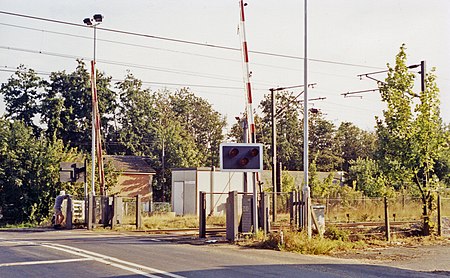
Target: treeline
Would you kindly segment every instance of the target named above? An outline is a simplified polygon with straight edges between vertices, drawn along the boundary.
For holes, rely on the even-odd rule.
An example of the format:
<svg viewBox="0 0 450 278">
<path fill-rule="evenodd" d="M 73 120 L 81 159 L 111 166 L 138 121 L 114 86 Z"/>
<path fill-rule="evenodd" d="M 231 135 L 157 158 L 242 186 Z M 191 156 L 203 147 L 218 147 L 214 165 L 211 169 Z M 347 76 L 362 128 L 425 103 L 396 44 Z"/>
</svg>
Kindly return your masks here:
<svg viewBox="0 0 450 278">
<path fill-rule="evenodd" d="M 342 171 L 346 173 L 347 185 L 369 196 L 381 196 L 391 194 L 397 190 L 404 189 L 423 197 L 424 203 L 428 202 L 433 192 L 448 185 L 450 178 L 449 130 L 442 122 L 439 112 L 439 99 L 433 72 L 427 74 L 427 89 L 423 92 L 413 93 L 414 77 L 406 65 L 406 55 L 402 46 L 395 67 L 389 67 L 389 76 L 380 86 L 382 99 L 387 105 L 383 118 L 376 119 L 375 132 L 365 131 L 348 122 L 341 123 L 338 127 L 326 119 L 320 110 L 310 110 L 309 135 L 310 162 L 314 171 Z M 61 188 L 73 194 L 81 194 L 82 187 L 59 182 L 58 170 L 60 161 L 89 159 L 91 143 L 91 102 L 90 75 L 83 61 L 78 61 L 78 65 L 73 72 L 60 71 L 51 73 L 48 78 L 42 78 L 32 69 L 21 66 L 1 87 L 0 92 L 4 99 L 7 113 L 1 118 L 0 151 L 0 198 L 2 214 L 14 212 L 14 221 L 44 221 L 51 212 L 52 199 Z M 123 81 L 114 83 L 105 73 L 96 72 L 103 147 L 107 154 L 148 156 L 152 162 L 152 167 L 158 172 L 154 181 L 154 195 L 157 200 L 169 200 L 170 168 L 219 165 L 219 144 L 225 140 L 242 141 L 242 128 L 237 122 L 225 135 L 226 119 L 205 100 L 197 96 L 188 88 L 182 88 L 173 92 L 168 90 L 151 91 L 129 72 Z M 296 94 L 286 91 L 277 93 L 276 100 L 277 151 L 279 160 L 285 170 L 303 170 L 303 107 Z M 255 116 L 257 131 L 257 141 L 269 146 L 271 142 L 271 101 L 268 95 L 260 104 L 261 114 Z M 327 192 L 326 185 L 318 182 L 313 175 L 310 182 L 317 187 L 316 194 Z M 266 170 L 271 168 L 270 147 L 265 147 L 264 162 Z M 106 179 L 110 184 L 113 179 Z"/>
</svg>

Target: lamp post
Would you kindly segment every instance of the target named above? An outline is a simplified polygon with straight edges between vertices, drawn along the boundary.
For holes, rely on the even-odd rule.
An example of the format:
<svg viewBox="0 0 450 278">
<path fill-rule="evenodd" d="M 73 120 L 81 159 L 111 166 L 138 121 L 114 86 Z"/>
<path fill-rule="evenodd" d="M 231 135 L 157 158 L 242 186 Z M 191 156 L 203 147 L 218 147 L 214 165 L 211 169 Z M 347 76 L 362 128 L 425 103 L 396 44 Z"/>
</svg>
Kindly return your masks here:
<svg viewBox="0 0 450 278">
<path fill-rule="evenodd" d="M 96 98 L 95 91 L 96 93 L 95 74 L 96 52 L 96 28 L 102 21 L 104 17 L 100 14 L 96 14 L 91 18 L 86 18 L 82 21 L 88 26 L 93 27 L 94 31 L 94 45 L 92 69 L 92 73 L 91 81 L 92 103 L 92 148 L 91 152 L 92 166 L 91 186 L 92 194 L 95 195 L 95 160 L 96 138 L 96 131 L 95 127 L 96 123 L 96 113 L 95 108 L 96 102 Z"/>
<path fill-rule="evenodd" d="M 312 235 L 311 218 L 311 209 L 310 188 L 308 182 L 309 159 L 308 158 L 309 155 L 308 144 L 309 131 L 308 126 L 308 85 L 308 55 L 307 49 L 308 45 L 307 40 L 308 39 L 307 32 L 307 22 L 308 24 L 307 15 L 307 0 L 304 0 L 304 154 L 303 158 L 304 164 L 304 185 L 302 190 L 303 194 L 304 210 L 304 220 L 303 224 L 309 239 Z"/>
</svg>

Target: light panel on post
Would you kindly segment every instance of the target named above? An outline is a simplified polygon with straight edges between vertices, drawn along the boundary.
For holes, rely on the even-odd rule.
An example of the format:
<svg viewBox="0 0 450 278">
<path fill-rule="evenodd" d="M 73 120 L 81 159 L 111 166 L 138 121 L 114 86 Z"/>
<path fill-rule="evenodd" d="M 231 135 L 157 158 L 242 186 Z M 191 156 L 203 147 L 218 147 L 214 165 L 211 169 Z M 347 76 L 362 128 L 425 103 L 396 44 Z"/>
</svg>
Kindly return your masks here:
<svg viewBox="0 0 450 278">
<path fill-rule="evenodd" d="M 259 172 L 263 170 L 262 148 L 262 144 L 250 143 L 222 143 L 220 146 L 220 163 L 221 171 L 236 172 Z"/>
</svg>

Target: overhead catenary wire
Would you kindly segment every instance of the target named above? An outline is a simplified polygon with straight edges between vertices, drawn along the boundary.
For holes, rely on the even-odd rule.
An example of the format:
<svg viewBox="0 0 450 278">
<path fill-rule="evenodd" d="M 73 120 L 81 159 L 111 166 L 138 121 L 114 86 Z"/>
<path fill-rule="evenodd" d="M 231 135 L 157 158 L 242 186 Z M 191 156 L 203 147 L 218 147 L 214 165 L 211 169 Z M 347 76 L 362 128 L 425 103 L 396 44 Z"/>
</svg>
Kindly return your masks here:
<svg viewBox="0 0 450 278">
<path fill-rule="evenodd" d="M 358 91 L 350 91 L 345 93 L 341 93 L 344 97 L 348 97 L 348 95 L 352 95 L 362 93 L 368 92 L 372 92 L 379 91 L 379 88 L 377 88 L 375 89 L 360 90 Z"/>
<path fill-rule="evenodd" d="M 241 51 L 240 48 L 233 47 L 214 44 L 205 43 L 166 37 L 121 30 L 102 27 L 97 27 L 97 30 L 114 33 L 141 37 L 160 40 L 173 42 L 176 43 L 186 44 L 204 47 L 220 49 L 234 51 Z M 91 28 L 81 24 L 65 21 L 47 18 L 16 13 L 4 11 L 0 11 L 0 14 L 25 18 L 36 20 L 44 21 L 53 23 L 85 28 Z M 331 64 L 346 66 L 366 68 L 379 69 L 383 69 L 382 67 L 378 67 L 374 66 L 358 64 L 354 63 L 343 62 L 320 59 L 308 58 L 308 61 Z M 304 58 L 298 56 L 283 54 L 261 51 L 252 50 L 248 53 L 291 59 L 303 60 Z"/>
<path fill-rule="evenodd" d="M 115 40 L 103 39 L 97 38 L 97 42 L 98 41 L 115 44 L 135 47 L 160 51 L 182 54 L 211 59 L 226 61 L 232 62 L 241 63 L 241 60 L 237 59 L 227 58 L 216 56 L 208 55 L 185 51 L 176 50 L 165 48 L 156 47 L 140 44 L 125 42 Z M 22 26 L 13 24 L 4 23 L 0 22 L 0 25 L 34 31 L 65 36 L 84 39 L 92 40 L 92 36 L 85 36 L 72 34 L 65 32 L 59 32 L 42 29 L 35 28 Z M 273 64 L 258 63 L 256 62 L 249 62 L 253 66 L 257 66 L 282 69 L 299 72 L 303 69 L 275 65 Z M 340 77 L 347 78 L 354 78 L 350 76 L 333 73 L 328 73 L 317 71 L 310 71 L 310 72 L 319 74 L 323 75 Z"/>
<path fill-rule="evenodd" d="M 145 81 L 141 80 L 142 83 L 152 85 L 168 85 L 172 86 L 189 87 L 201 88 L 222 89 L 238 90 L 242 89 L 241 87 L 223 86 L 210 85 L 200 84 L 178 83 L 165 82 Z M 5 72 L 14 73 L 21 70 L 15 68 L 11 68 L 7 66 L 2 66 L 4 67 L 0 67 L 0 72 Z M 49 72 L 41 71 L 37 70 L 39 71 L 33 71 L 38 75 L 42 75 L 49 76 L 53 73 Z M 123 82 L 124 80 L 122 79 L 112 78 L 111 81 L 116 82 Z M 257 90 L 265 90 L 263 89 L 254 89 Z"/>
</svg>

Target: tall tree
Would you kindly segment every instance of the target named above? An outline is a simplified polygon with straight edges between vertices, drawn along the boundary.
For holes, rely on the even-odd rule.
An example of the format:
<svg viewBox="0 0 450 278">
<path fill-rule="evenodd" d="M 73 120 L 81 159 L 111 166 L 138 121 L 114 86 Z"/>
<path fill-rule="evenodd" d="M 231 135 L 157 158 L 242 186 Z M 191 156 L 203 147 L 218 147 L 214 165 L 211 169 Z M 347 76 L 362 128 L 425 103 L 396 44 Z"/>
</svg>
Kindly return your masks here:
<svg viewBox="0 0 450 278">
<path fill-rule="evenodd" d="M 352 123 L 348 122 L 342 122 L 336 132 L 335 138 L 337 145 L 337 151 L 339 151 L 342 157 L 342 166 L 339 168 L 343 171 L 348 172 L 350 167 L 350 161 L 355 161 L 359 158 L 364 159 L 368 158 L 372 158 L 375 151 L 377 138 L 375 132 L 370 132 L 363 130 L 356 126 Z"/>
<path fill-rule="evenodd" d="M 210 103 L 203 99 L 194 95 L 188 88 L 182 88 L 169 96 L 171 109 L 173 110 L 182 126 L 189 132 L 193 138 L 197 147 L 198 151 L 197 155 L 203 165 L 212 165 L 217 166 L 219 161 L 219 144 L 224 140 L 223 129 L 225 128 L 226 124 L 225 118 L 216 111 L 214 111 Z"/>
<path fill-rule="evenodd" d="M 303 167 L 302 159 L 303 143 L 303 131 L 301 127 L 300 109 L 302 108 L 298 95 L 287 91 L 280 91 L 275 94 L 276 103 L 275 107 L 276 113 L 276 118 L 275 120 L 277 136 L 277 161 L 281 163 L 284 169 L 291 170 L 301 170 Z M 261 123 L 257 127 L 257 135 L 260 134 L 258 141 L 266 145 L 271 145 L 272 131 L 272 123 L 271 119 L 272 109 L 271 95 L 266 95 L 259 105 L 262 111 Z M 272 151 L 270 148 L 266 148 L 264 159 L 266 168 L 272 168 L 270 159 Z"/>
<path fill-rule="evenodd" d="M 22 222 L 30 222 L 39 223 L 47 219 L 50 215 L 51 209 L 54 199 L 62 185 L 58 182 L 59 176 L 59 163 L 64 160 L 71 160 L 79 155 L 76 151 L 64 147 L 60 140 L 52 141 L 48 140 L 44 137 L 36 137 L 30 127 L 25 126 L 23 122 L 19 121 L 10 121 L 0 117 L 0 205 L 7 222 L 17 223 Z"/>
<path fill-rule="evenodd" d="M 314 157 L 318 172 L 319 171 L 332 171 L 339 168 L 342 160 L 340 154 L 337 150 L 335 135 L 336 130 L 334 124 L 324 118 L 322 112 L 319 110 L 312 110 L 309 123 L 310 128 L 309 137 L 309 149 L 310 157 Z"/>
<path fill-rule="evenodd" d="M 50 80 L 47 84 L 45 96 L 43 98 L 41 108 L 41 122 L 47 126 L 46 133 L 49 138 L 55 137 L 60 138 L 66 143 L 84 150 L 89 150 L 91 146 L 90 142 L 92 121 L 92 97 L 90 81 L 90 75 L 83 61 L 77 60 L 78 64 L 74 72 L 68 73 L 64 71 L 58 72 L 53 72 L 50 76 Z M 101 119 L 102 135 L 106 137 L 113 127 L 111 126 L 116 105 L 116 97 L 115 92 L 110 89 L 111 77 L 105 76 L 102 72 L 97 72 L 97 80 L 98 102 Z"/>
<path fill-rule="evenodd" d="M 32 127 L 36 134 L 39 130 L 38 126 L 33 121 L 36 116 L 39 116 L 39 107 L 42 96 L 43 80 L 39 77 L 35 71 L 31 69 L 27 69 L 24 65 L 20 65 L 15 73 L 9 78 L 7 82 L 1 85 L 0 92 L 3 95 L 6 106 L 6 116 L 11 119 L 24 121 L 23 122 L 28 126 Z"/>
<path fill-rule="evenodd" d="M 448 148 L 447 139 L 445 135 L 439 109 L 439 91 L 435 83 L 434 71 L 427 73 L 425 83 L 427 88 L 419 93 L 413 92 L 414 80 L 414 74 L 409 71 L 406 62 L 406 54 L 404 44 L 396 58 L 396 64 L 394 68 L 388 66 L 388 76 L 380 88 L 382 99 L 387 104 L 387 108 L 383 113 L 384 119 L 377 119 L 377 133 L 379 137 L 379 147 L 377 153 L 382 170 L 389 179 L 390 183 L 396 187 L 414 184 L 419 191 L 423 202 L 424 229 L 427 233 L 429 215 L 432 204 L 432 194 L 440 185 L 435 167 L 444 150 Z"/>
</svg>

